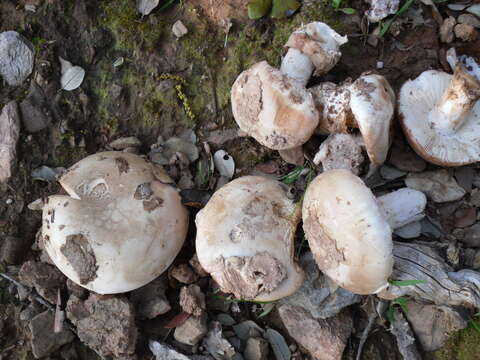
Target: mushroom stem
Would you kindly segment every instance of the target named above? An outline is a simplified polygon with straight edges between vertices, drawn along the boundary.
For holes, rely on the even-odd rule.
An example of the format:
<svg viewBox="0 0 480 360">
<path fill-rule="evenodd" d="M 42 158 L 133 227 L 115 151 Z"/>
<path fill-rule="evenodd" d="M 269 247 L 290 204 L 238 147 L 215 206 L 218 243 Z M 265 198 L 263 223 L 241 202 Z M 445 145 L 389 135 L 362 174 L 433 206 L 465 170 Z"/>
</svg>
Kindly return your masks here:
<svg viewBox="0 0 480 360">
<path fill-rule="evenodd" d="M 454 74 L 449 84 L 437 106 L 436 112 L 432 112 L 434 116 L 433 121 L 437 127 L 455 132 L 462 126 L 469 113 L 477 101 L 480 97 L 480 83 L 477 78 L 467 73 L 463 65 L 458 63 L 455 68 Z"/>
<path fill-rule="evenodd" d="M 392 231 L 412 222 L 420 220 L 425 216 L 424 212 L 427 202 L 426 197 L 423 192 L 408 188 L 403 188 L 398 190 L 376 198 L 380 208 L 382 209 L 387 221 L 392 229 Z"/>
<path fill-rule="evenodd" d="M 308 56 L 304 54 L 300 51 L 294 48 L 289 48 L 285 56 L 282 60 L 280 69 L 283 74 L 300 82 L 305 87 L 314 69 L 314 65 Z"/>
</svg>

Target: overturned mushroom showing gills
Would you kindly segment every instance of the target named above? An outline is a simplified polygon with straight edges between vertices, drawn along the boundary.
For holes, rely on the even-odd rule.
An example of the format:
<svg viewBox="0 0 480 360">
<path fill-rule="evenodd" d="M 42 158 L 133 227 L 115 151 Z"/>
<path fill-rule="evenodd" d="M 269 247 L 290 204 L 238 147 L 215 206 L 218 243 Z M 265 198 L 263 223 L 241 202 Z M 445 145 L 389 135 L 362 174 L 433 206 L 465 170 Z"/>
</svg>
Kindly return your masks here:
<svg viewBox="0 0 480 360">
<path fill-rule="evenodd" d="M 134 154 L 113 151 L 94 154 L 83 159 L 68 170 L 58 181 L 69 195 L 55 195 L 48 198 L 43 209 L 42 235 L 45 248 L 55 265 L 68 277 L 76 283 L 99 294 L 110 294 L 130 291 L 146 284 L 161 274 L 171 263 L 182 247 L 188 229 L 188 213 L 181 203 L 180 194 L 171 186 L 158 181 L 164 178 L 163 169 Z"/>
<path fill-rule="evenodd" d="M 319 268 L 341 287 L 358 294 L 371 294 L 379 292 L 388 286 L 388 279 L 392 271 L 393 260 L 392 255 L 392 228 L 420 219 L 426 203 L 425 197 L 421 192 L 415 191 L 411 193 L 410 189 L 403 189 L 376 199 L 368 187 L 356 176 L 348 170 L 331 170 L 318 175 L 308 187 L 304 197 L 303 208 L 303 225 L 306 236 Z"/>
<path fill-rule="evenodd" d="M 312 96 L 299 82 L 284 75 L 278 70 L 270 66 L 264 61 L 254 65 L 248 70 L 241 73 L 233 85 L 231 93 L 232 110 L 235 119 L 241 130 L 254 138 L 263 145 L 271 149 L 278 150 L 291 149 L 303 145 L 311 136 L 318 124 L 318 113 L 315 108 Z"/>
<path fill-rule="evenodd" d="M 409 80 L 403 85 L 400 93 L 399 106 L 400 120 L 405 134 L 410 144 L 417 153 L 426 160 L 432 163 L 443 166 L 459 166 L 480 161 L 480 143 L 478 136 L 480 129 L 480 81 L 474 76 L 468 73 L 462 64 L 458 63 L 452 76 L 444 72 L 431 70 L 424 72 L 414 80 Z"/>
<path fill-rule="evenodd" d="M 370 160 L 374 166 L 382 165 L 386 159 L 390 143 L 390 134 L 395 106 L 395 94 L 389 83 L 383 76 L 374 74 L 365 74 L 352 83 L 347 83 L 337 86 L 332 83 L 324 83 L 309 89 L 313 96 L 318 111 L 320 115 L 319 124 L 317 131 L 324 134 L 335 133 L 345 133 L 350 128 L 358 128 L 362 136 L 363 142 Z"/>
<path fill-rule="evenodd" d="M 294 261 L 294 234 L 300 218 L 300 207 L 287 197 L 285 185 L 277 181 L 257 176 L 247 176 L 235 180 L 225 185 L 215 193 L 205 207 L 198 214 L 196 218 L 197 231 L 196 246 L 198 258 L 202 266 L 219 285 L 223 292 L 232 293 L 239 299 L 262 301 L 273 301 L 292 294 L 298 289 L 303 281 L 304 273 Z"/>
<path fill-rule="evenodd" d="M 313 71 L 318 75 L 325 74 L 335 66 L 341 57 L 340 46 L 348 42 L 347 36 L 342 36 L 336 32 L 326 24 L 321 22 L 312 22 L 293 32 L 285 45 L 288 49 L 286 54 L 282 61 L 281 68 L 282 73 L 298 81 L 305 87 Z"/>
</svg>

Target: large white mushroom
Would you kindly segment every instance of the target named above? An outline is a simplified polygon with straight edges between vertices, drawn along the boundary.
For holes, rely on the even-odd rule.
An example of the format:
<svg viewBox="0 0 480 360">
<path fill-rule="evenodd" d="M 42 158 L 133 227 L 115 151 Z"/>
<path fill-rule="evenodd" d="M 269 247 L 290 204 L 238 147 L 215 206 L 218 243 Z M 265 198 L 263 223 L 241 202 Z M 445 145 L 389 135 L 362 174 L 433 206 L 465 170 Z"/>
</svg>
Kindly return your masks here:
<svg viewBox="0 0 480 360">
<path fill-rule="evenodd" d="M 182 204 L 178 192 L 170 185 L 163 183 L 165 176 L 161 168 L 134 154 L 113 151 L 94 154 L 83 159 L 68 170 L 58 181 L 69 195 L 55 195 L 48 198 L 43 209 L 42 237 L 46 251 L 57 267 L 74 282 L 97 293 L 106 294 L 125 292 L 145 285 L 166 270 L 180 250 L 186 237 L 188 225 L 188 213 Z"/>
<path fill-rule="evenodd" d="M 470 75 L 463 64 L 457 63 L 453 76 L 444 72 L 432 70 L 426 71 L 415 79 L 407 81 L 401 88 L 399 103 L 399 112 L 401 124 L 408 141 L 415 151 L 426 160 L 432 163 L 443 166 L 459 166 L 480 161 L 480 143 L 479 139 L 480 125 L 480 80 L 472 73 Z"/>
<path fill-rule="evenodd" d="M 423 193 L 410 189 L 401 189 L 376 199 L 368 187 L 356 176 L 348 170 L 340 169 L 323 172 L 312 181 L 306 191 L 303 204 L 303 227 L 312 252 L 320 269 L 341 287 L 358 294 L 371 294 L 379 292 L 388 286 L 388 279 L 391 274 L 393 265 L 392 248 L 392 230 L 422 218 L 427 199 Z"/>
<path fill-rule="evenodd" d="M 352 83 L 348 82 L 338 86 L 332 83 L 324 83 L 309 89 L 313 95 L 317 109 L 320 115 L 319 125 L 317 131 L 323 134 L 345 133 L 352 129 L 358 129 L 362 140 L 373 167 L 380 165 L 386 160 L 390 143 L 390 134 L 395 107 L 395 94 L 388 82 L 383 76 L 374 74 L 365 74 Z"/>
<path fill-rule="evenodd" d="M 347 36 L 342 36 L 336 32 L 326 24 L 321 22 L 312 22 L 298 29 L 291 34 L 285 46 L 288 50 L 281 64 L 281 71 L 290 77 L 297 80 L 305 87 L 311 75 L 314 70 L 316 75 L 321 75 L 326 73 L 334 67 L 341 57 L 340 46 L 348 42 Z"/>
<path fill-rule="evenodd" d="M 256 176 L 245 176 L 226 184 L 215 193 L 204 208 L 199 212 L 196 218 L 197 231 L 196 248 L 199 261 L 203 267 L 219 285 L 223 292 L 232 293 L 239 299 L 262 301 L 273 301 L 292 294 L 298 289 L 303 281 L 304 273 L 294 260 L 294 237 L 296 228 L 300 219 L 300 207 L 288 198 L 286 186 L 278 181 Z"/>
<path fill-rule="evenodd" d="M 254 65 L 249 69 L 241 73 L 232 86 L 231 99 L 233 115 L 241 130 L 254 138 L 263 145 L 273 150 L 283 150 L 295 148 L 304 144 L 311 136 L 318 124 L 318 113 L 315 108 L 312 96 L 299 82 L 283 74 L 279 70 L 271 67 L 267 62 L 263 61 Z"/>
</svg>

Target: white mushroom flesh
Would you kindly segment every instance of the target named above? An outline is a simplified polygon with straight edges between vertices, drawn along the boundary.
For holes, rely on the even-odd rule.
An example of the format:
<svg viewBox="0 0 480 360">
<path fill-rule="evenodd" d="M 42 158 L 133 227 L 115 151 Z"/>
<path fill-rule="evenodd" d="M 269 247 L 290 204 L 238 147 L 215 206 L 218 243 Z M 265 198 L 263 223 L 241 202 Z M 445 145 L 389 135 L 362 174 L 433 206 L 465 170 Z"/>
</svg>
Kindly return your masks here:
<svg viewBox="0 0 480 360">
<path fill-rule="evenodd" d="M 454 75 L 432 70 L 424 72 L 414 80 L 407 81 L 403 86 L 400 93 L 399 109 L 401 124 L 409 142 L 416 152 L 425 159 L 435 164 L 446 166 L 459 166 L 480 161 L 480 143 L 478 136 L 480 129 L 480 102 L 477 101 L 480 95 L 480 82 L 474 77 L 466 73 L 461 65 L 457 65 Z"/>
<path fill-rule="evenodd" d="M 331 134 L 320 146 L 319 150 L 312 161 L 317 165 L 321 163 L 324 171 L 336 169 L 346 169 L 351 171 L 356 175 L 360 174 L 364 162 L 364 158 L 361 147 L 357 143 L 354 135 L 348 134 Z"/>
<path fill-rule="evenodd" d="M 341 287 L 358 294 L 372 294 L 380 291 L 388 286 L 388 279 L 392 271 L 393 262 L 392 251 L 393 246 L 391 229 L 384 216 L 383 212 L 373 194 L 360 179 L 347 170 L 332 170 L 323 173 L 316 177 L 308 187 L 304 197 L 303 208 L 303 225 L 306 236 L 319 268 Z"/>
<path fill-rule="evenodd" d="M 303 271 L 294 261 L 294 237 L 296 228 L 300 218 L 300 207 L 288 198 L 284 184 L 277 181 L 257 176 L 247 176 L 235 180 L 225 185 L 214 194 L 207 204 L 198 214 L 196 218 L 197 231 L 196 248 L 199 261 L 203 268 L 210 274 L 224 292 L 233 294 L 239 299 L 262 301 L 272 301 L 290 295 L 300 287 L 304 276 Z"/>
<path fill-rule="evenodd" d="M 46 251 L 57 267 L 74 282 L 90 290 L 100 294 L 111 294 L 129 291 L 144 285 L 160 275 L 171 263 L 182 247 L 188 229 L 188 213 L 182 204 L 178 192 L 172 187 L 159 181 L 158 172 L 155 165 L 134 154 L 122 152 L 105 152 L 89 156 L 76 164 L 60 179 L 60 183 L 70 196 L 56 195 L 48 197 L 43 209 L 42 237 Z"/>
<path fill-rule="evenodd" d="M 232 109 L 234 117 L 241 130 L 253 137 L 264 146 L 276 150 L 284 150 L 293 148 L 303 145 L 311 136 L 318 124 L 318 113 L 315 108 L 312 96 L 302 85 L 295 80 L 284 75 L 278 70 L 270 66 L 264 61 L 254 65 L 248 70 L 242 72 L 236 80 L 232 88 L 231 95 Z"/>
<path fill-rule="evenodd" d="M 285 46 L 289 48 L 286 55 L 282 61 L 281 68 L 282 73 L 296 79 L 305 86 L 309 79 L 313 70 L 315 69 L 315 74 L 320 75 L 325 74 L 335 66 L 341 57 L 340 46 L 348 42 L 347 36 L 342 36 L 336 32 L 326 24 L 321 22 L 312 22 L 297 30 L 290 36 Z"/>
</svg>

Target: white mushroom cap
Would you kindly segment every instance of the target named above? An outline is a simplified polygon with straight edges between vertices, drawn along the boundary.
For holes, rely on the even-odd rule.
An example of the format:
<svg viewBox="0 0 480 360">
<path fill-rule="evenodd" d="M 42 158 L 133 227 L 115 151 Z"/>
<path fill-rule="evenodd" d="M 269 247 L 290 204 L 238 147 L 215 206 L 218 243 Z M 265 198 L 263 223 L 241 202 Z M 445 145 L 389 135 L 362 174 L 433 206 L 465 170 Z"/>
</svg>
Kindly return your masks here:
<svg viewBox="0 0 480 360">
<path fill-rule="evenodd" d="M 303 204 L 303 227 L 309 244 L 319 268 L 341 287 L 358 294 L 371 294 L 376 293 L 388 286 L 388 279 L 392 271 L 393 262 L 392 251 L 392 231 L 383 213 L 370 189 L 357 177 L 347 170 L 331 170 L 321 174 L 312 181 L 306 191 Z"/>
<path fill-rule="evenodd" d="M 113 151 L 95 154 L 87 157 L 76 164 L 60 179 L 60 183 L 70 196 L 55 195 L 48 198 L 43 209 L 43 219 L 42 232 L 45 249 L 56 266 L 74 282 L 88 289 L 101 294 L 109 294 L 129 291 L 144 285 L 160 275 L 172 262 L 182 247 L 188 228 L 188 212 L 182 204 L 178 193 L 172 186 L 159 182 L 163 177 L 157 166 L 134 154 Z"/>
<path fill-rule="evenodd" d="M 339 86 L 332 83 L 324 83 L 308 90 L 313 94 L 316 107 L 320 114 L 319 124 L 317 131 L 321 134 L 343 132 L 347 132 L 349 128 L 356 128 L 360 130 L 367 153 L 373 165 L 377 166 L 382 164 L 386 159 L 390 143 L 390 134 L 395 105 L 395 96 L 392 88 L 383 76 L 372 74 L 363 75 L 352 83 L 348 82 Z"/>
<path fill-rule="evenodd" d="M 335 66 L 341 57 L 340 46 L 348 42 L 347 36 L 342 36 L 336 32 L 326 24 L 321 22 L 312 22 L 295 31 L 290 36 L 285 46 L 290 48 L 282 61 L 281 67 L 281 71 L 291 77 L 299 81 L 304 85 L 307 83 L 314 68 L 316 75 L 321 75 L 326 73 Z"/>
<path fill-rule="evenodd" d="M 204 208 L 199 212 L 196 218 L 197 231 L 196 248 L 199 261 L 202 266 L 219 285 L 223 292 L 232 293 L 239 299 L 262 301 L 273 301 L 292 294 L 300 287 L 304 277 L 303 271 L 294 261 L 294 237 L 297 225 L 300 219 L 300 207 L 287 197 L 285 185 L 277 181 L 257 176 L 245 176 L 226 184 L 215 193 Z"/>
<path fill-rule="evenodd" d="M 294 148 L 303 145 L 311 136 L 318 124 L 318 113 L 315 108 L 312 95 L 295 80 L 284 75 L 278 70 L 270 66 L 264 61 L 254 65 L 248 70 L 241 73 L 233 85 L 231 93 L 232 110 L 235 119 L 241 130 L 253 137 L 264 146 L 276 150 L 282 150 Z"/>
<path fill-rule="evenodd" d="M 379 75 L 372 74 L 368 75 L 363 75 L 350 86 L 350 108 L 354 118 L 362 135 L 369 158 L 373 164 L 378 165 L 382 164 L 386 159 L 390 143 L 390 134 L 395 107 L 395 95 L 393 90 L 385 78 Z"/>
<path fill-rule="evenodd" d="M 410 144 L 417 153 L 426 160 L 435 164 L 443 166 L 459 166 L 480 161 L 480 143 L 478 135 L 480 131 L 480 82 L 473 76 L 466 73 L 462 65 L 458 63 L 453 76 L 444 72 L 430 70 L 423 73 L 414 80 L 409 80 L 403 85 L 400 93 L 399 106 L 400 120 L 405 134 Z"/>
</svg>

